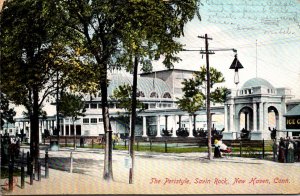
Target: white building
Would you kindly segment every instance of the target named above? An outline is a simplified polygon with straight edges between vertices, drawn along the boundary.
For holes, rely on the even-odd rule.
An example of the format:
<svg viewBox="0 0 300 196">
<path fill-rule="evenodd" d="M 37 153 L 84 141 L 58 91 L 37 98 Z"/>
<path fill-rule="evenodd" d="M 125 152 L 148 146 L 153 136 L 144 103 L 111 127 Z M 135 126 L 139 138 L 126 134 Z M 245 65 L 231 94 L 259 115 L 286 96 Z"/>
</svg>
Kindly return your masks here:
<svg viewBox="0 0 300 196">
<path fill-rule="evenodd" d="M 291 90 L 287 88 L 276 88 L 267 81 L 260 78 L 253 78 L 244 83 L 240 90 L 232 90 L 230 95 L 224 105 L 219 105 L 211 104 L 213 125 L 219 130 L 224 129 L 224 139 L 237 139 L 242 128 L 251 131 L 251 139 L 270 139 L 269 127 L 282 131 L 286 130 L 285 125 L 285 114 L 290 110 L 289 106 L 292 100 Z M 201 128 L 206 130 L 206 108 L 201 108 L 195 115 L 196 127 L 194 128 L 187 112 L 178 109 L 176 103 L 176 98 L 182 96 L 182 80 L 193 77 L 193 71 L 176 69 L 141 74 L 138 78 L 137 86 L 138 90 L 138 99 L 145 104 L 146 110 L 139 112 L 136 125 L 136 135 L 145 137 L 150 136 L 155 137 L 163 137 L 165 130 L 171 132 L 170 136 L 177 137 L 176 132 L 179 128 L 186 129 L 189 133 L 189 137 L 193 137 L 193 132 L 188 131 Z M 86 96 L 86 115 L 78 119 L 74 124 L 70 118 L 61 119 L 60 126 L 60 135 L 65 136 L 79 135 L 90 136 L 97 136 L 104 133 L 103 122 L 101 108 L 101 99 L 99 95 L 95 97 Z M 108 91 L 110 103 L 109 106 L 110 118 L 113 131 L 122 134 L 128 134 L 130 118 L 128 113 L 123 109 L 118 107 L 118 103 L 111 99 L 114 89 L 123 84 L 132 84 L 132 76 L 127 76 L 120 74 L 111 74 L 109 78 L 110 81 Z M 56 128 L 55 115 L 49 119 L 45 120 L 41 120 L 41 134 L 45 129 L 52 130 Z M 24 127 L 24 123 L 20 125 L 17 121 L 16 126 Z"/>
</svg>

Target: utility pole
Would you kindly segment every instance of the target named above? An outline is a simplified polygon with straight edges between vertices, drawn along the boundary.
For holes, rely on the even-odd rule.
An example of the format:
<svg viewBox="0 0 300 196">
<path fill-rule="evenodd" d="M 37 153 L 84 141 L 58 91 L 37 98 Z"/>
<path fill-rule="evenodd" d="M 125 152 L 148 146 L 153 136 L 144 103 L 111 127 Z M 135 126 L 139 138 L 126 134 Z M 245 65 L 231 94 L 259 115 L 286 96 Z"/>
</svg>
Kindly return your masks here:
<svg viewBox="0 0 300 196">
<path fill-rule="evenodd" d="M 59 139 L 60 125 L 59 110 L 59 73 L 57 70 L 56 81 L 57 82 L 56 89 L 56 122 L 57 138 L 57 142 L 59 148 Z"/>
<path fill-rule="evenodd" d="M 130 155 L 131 163 L 129 171 L 129 184 L 133 184 L 134 160 L 134 152 L 135 134 L 136 115 L 136 111 L 137 99 L 136 101 L 137 93 L 137 77 L 138 63 L 138 59 L 137 55 L 135 55 L 134 62 L 133 80 L 132 95 L 132 102 L 131 125 L 130 144 Z"/>
<path fill-rule="evenodd" d="M 214 54 L 214 52 L 208 50 L 208 40 L 212 40 L 212 38 L 209 38 L 206 33 L 205 36 L 198 36 L 198 38 L 206 39 L 205 40 L 205 52 L 201 53 L 204 54 L 206 54 L 206 67 L 207 85 L 207 95 L 206 100 L 207 118 L 207 122 L 208 140 L 208 159 L 211 160 L 212 158 L 212 153 L 211 136 L 211 120 L 210 103 L 210 76 L 209 59 L 209 54 Z"/>
</svg>

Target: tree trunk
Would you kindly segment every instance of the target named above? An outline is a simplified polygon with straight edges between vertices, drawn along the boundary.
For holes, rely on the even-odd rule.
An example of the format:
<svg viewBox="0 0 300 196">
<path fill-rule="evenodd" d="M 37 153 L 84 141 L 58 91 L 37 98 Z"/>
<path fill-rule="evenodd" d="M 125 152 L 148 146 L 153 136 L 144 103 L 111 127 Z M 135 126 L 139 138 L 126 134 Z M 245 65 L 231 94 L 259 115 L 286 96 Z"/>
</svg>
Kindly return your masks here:
<svg viewBox="0 0 300 196">
<path fill-rule="evenodd" d="M 102 108 L 103 122 L 105 134 L 105 149 L 104 166 L 103 179 L 107 181 L 113 180 L 112 163 L 112 132 L 109 120 L 108 100 L 107 97 L 108 96 L 107 89 L 107 69 L 105 68 L 106 69 L 102 71 L 105 72 L 101 74 L 100 84 L 101 92 L 101 98 Z"/>
<path fill-rule="evenodd" d="M 133 184 L 134 165 L 134 152 L 135 134 L 136 115 L 136 111 L 137 99 L 136 101 L 137 92 L 136 94 L 137 88 L 137 74 L 138 64 L 138 60 L 137 56 L 135 56 L 134 63 L 133 81 L 132 94 L 132 109 L 131 120 L 131 124 L 130 147 L 130 156 L 132 165 L 129 171 L 129 184 Z"/>
<path fill-rule="evenodd" d="M 35 169 L 35 179 L 38 179 L 38 168 L 39 150 L 39 94 L 38 90 L 34 89 L 33 90 L 33 111 L 31 121 L 31 141 L 32 143 L 31 154 L 34 161 Z"/>
</svg>

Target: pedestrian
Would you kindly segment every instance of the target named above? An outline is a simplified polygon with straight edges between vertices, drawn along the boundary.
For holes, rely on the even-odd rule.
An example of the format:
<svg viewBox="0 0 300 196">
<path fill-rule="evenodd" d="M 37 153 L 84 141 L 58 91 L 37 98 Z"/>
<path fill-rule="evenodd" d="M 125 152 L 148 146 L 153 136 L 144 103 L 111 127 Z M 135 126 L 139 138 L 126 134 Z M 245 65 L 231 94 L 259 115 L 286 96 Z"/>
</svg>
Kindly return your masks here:
<svg viewBox="0 0 300 196">
<path fill-rule="evenodd" d="M 112 136 L 113 149 L 115 149 L 116 141 L 116 134 L 114 132 Z"/>
<path fill-rule="evenodd" d="M 294 144 L 291 138 L 290 137 L 288 141 L 287 154 L 287 163 L 293 163 L 294 161 Z"/>
<path fill-rule="evenodd" d="M 278 162 L 284 163 L 286 162 L 285 153 L 285 143 L 283 138 L 281 136 L 279 144 L 279 149 Z"/>
<path fill-rule="evenodd" d="M 215 149 L 214 150 L 214 158 L 221 158 L 222 157 L 221 154 L 220 148 L 220 144 L 218 139 L 215 139 L 214 142 Z"/>
</svg>

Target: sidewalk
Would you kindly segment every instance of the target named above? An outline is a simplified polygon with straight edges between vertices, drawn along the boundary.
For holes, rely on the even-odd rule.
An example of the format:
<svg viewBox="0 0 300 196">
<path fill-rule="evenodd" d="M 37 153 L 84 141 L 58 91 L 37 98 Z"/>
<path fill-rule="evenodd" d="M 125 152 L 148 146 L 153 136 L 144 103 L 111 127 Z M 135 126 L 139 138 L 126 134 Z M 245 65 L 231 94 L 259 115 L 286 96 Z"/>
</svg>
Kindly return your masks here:
<svg viewBox="0 0 300 196">
<path fill-rule="evenodd" d="M 50 179 L 44 179 L 40 182 L 35 181 L 31 187 L 27 182 L 23 190 L 17 185 L 13 192 L 4 194 L 22 195 L 51 194 L 227 194 L 231 193 L 236 194 L 300 194 L 300 163 L 285 164 L 277 163 L 271 161 L 233 157 L 218 159 L 214 159 L 211 161 L 206 160 L 206 153 L 163 154 L 159 153 L 136 152 L 134 175 L 134 184 L 128 185 L 129 169 L 124 167 L 124 158 L 128 155 L 127 151 L 113 151 L 113 169 L 114 181 L 109 183 L 102 180 L 103 166 L 103 151 L 86 149 L 74 152 L 74 159 L 83 161 L 83 164 L 77 166 L 84 170 L 84 174 L 68 172 L 50 169 Z M 49 156 L 63 159 L 69 157 L 69 152 L 65 150 L 56 152 L 50 151 Z"/>
</svg>

